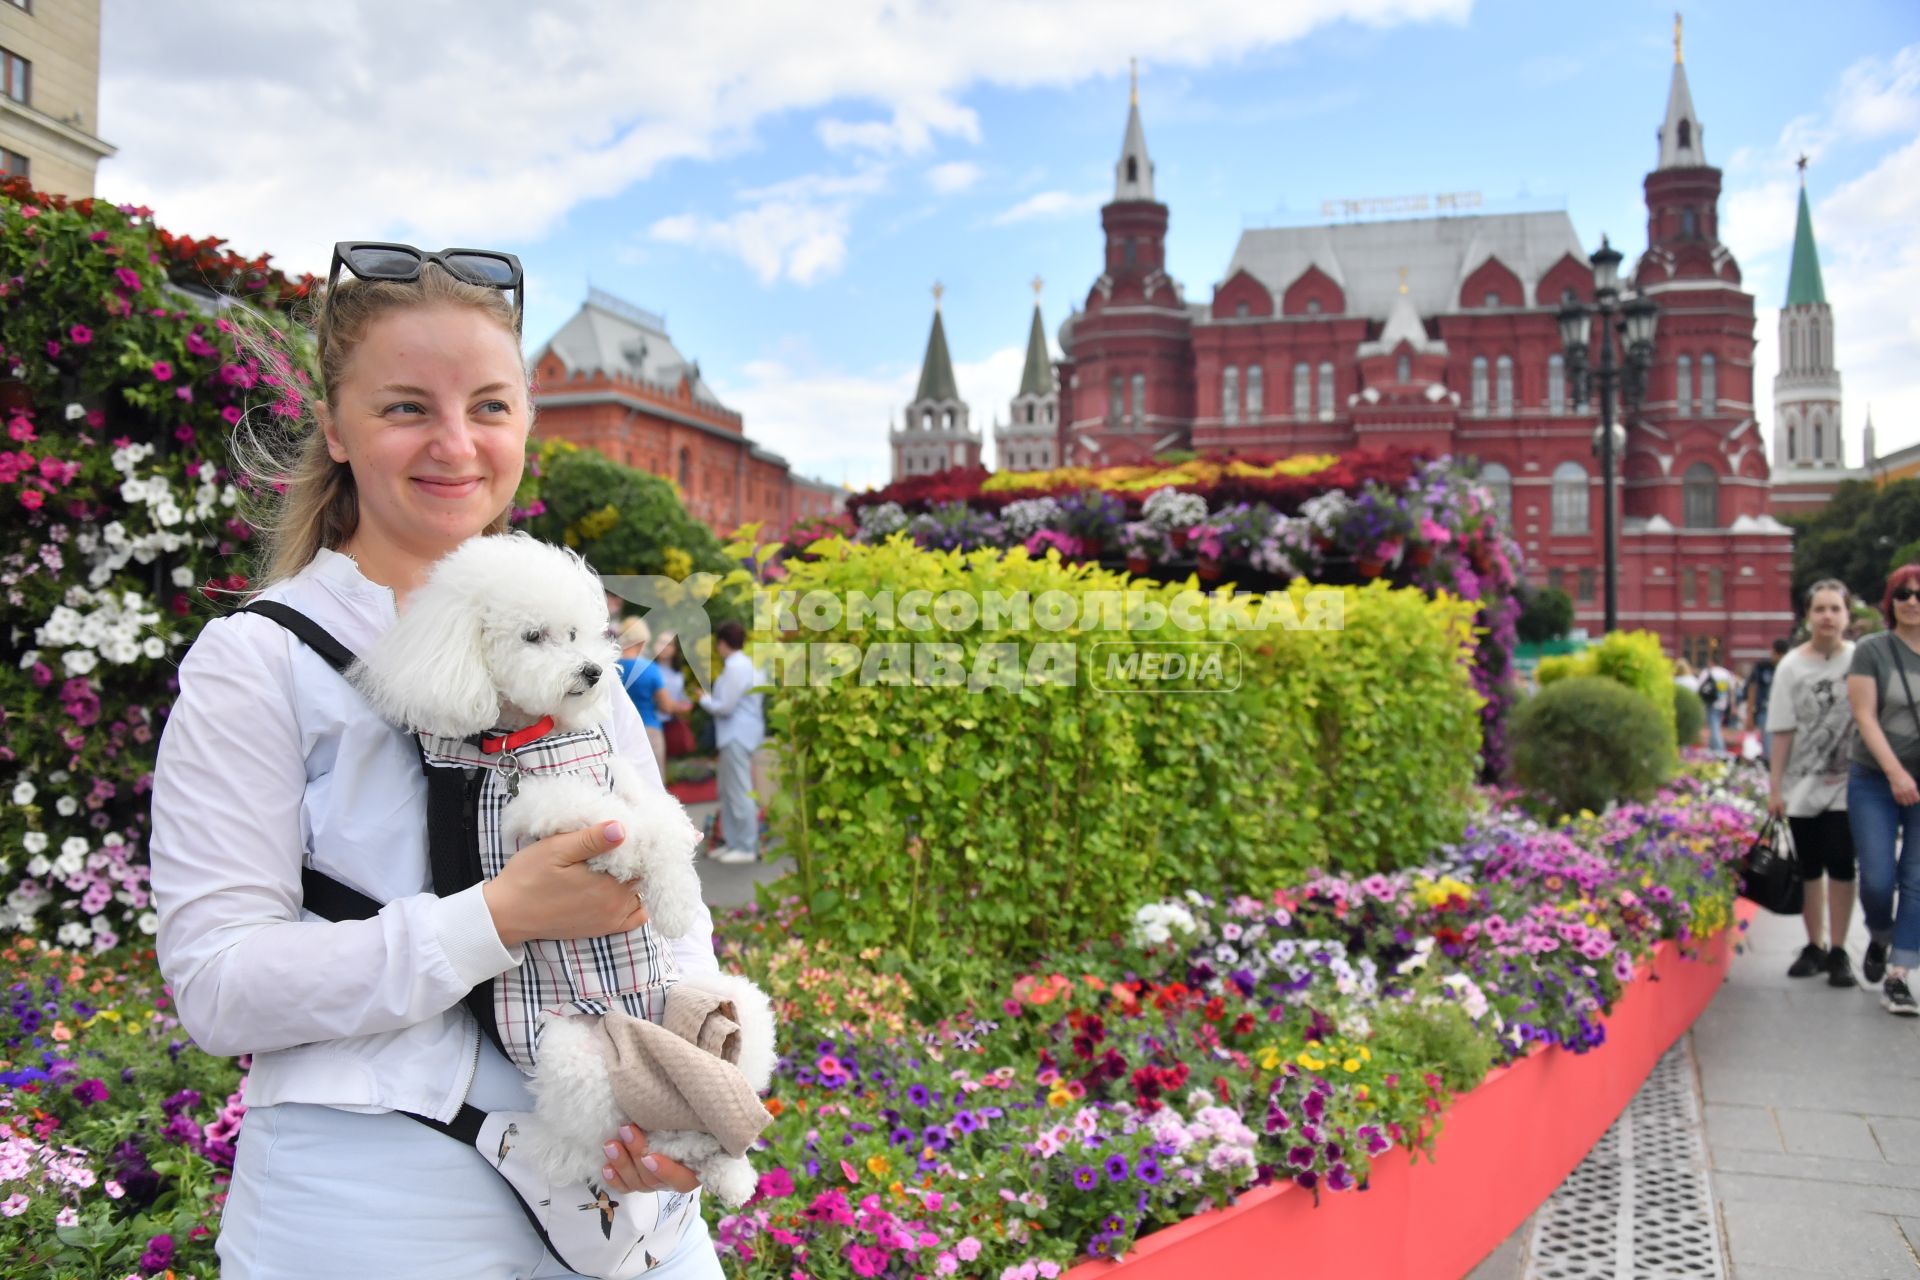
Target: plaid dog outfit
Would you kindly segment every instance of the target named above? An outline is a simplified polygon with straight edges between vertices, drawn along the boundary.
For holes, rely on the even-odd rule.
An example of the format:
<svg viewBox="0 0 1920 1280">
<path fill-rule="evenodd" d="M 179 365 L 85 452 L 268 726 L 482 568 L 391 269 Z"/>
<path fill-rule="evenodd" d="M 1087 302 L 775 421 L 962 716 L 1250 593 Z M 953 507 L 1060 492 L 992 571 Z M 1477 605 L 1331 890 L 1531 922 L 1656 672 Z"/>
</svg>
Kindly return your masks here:
<svg viewBox="0 0 1920 1280">
<path fill-rule="evenodd" d="M 649 923 L 629 933 L 589 939 L 527 941 L 523 962 L 493 979 L 492 1010 L 500 1049 L 524 1071 L 532 1072 L 543 1015 L 603 1015 L 615 1010 L 658 1024 L 665 1014 L 666 992 L 680 978 L 668 944 Z M 520 778 L 575 773 L 587 775 L 603 789 L 611 790 L 613 747 L 603 727 L 550 733 L 520 743 L 520 735 L 475 740 L 416 734 L 425 768 L 466 770 L 464 814 L 473 822 L 482 878 L 495 878 L 516 850 L 506 847 L 500 828 L 503 811 L 518 789 Z"/>
</svg>

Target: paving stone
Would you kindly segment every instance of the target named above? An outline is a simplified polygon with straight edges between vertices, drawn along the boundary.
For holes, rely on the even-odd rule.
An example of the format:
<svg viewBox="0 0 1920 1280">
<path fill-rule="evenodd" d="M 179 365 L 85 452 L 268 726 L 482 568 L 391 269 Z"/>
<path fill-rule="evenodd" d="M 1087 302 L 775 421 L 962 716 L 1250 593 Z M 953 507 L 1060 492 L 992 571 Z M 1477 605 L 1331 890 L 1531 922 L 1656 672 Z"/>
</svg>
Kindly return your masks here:
<svg viewBox="0 0 1920 1280">
<path fill-rule="evenodd" d="M 1920 1119 L 1880 1116 L 1867 1116 L 1868 1122 L 1877 1140 L 1884 1158 L 1891 1163 L 1920 1166 Z M 1916 1245 L 1920 1247 L 1920 1240 L 1916 1240 Z"/>
<path fill-rule="evenodd" d="M 1713 1173 L 1716 1180 L 1724 1173 L 1742 1173 L 1774 1178 L 1799 1178 L 1853 1185 L 1886 1187 L 1905 1191 L 1914 1198 L 1915 1212 L 1920 1212 L 1920 1165 L 1904 1165 L 1880 1161 L 1853 1161 L 1730 1148 L 1713 1151 Z"/>
<path fill-rule="evenodd" d="M 1804 1277 L 1844 1277 L 1848 1280 L 1914 1275 L 1916 1267 L 1905 1236 L 1891 1216 L 1868 1211 L 1839 1212 L 1808 1202 L 1748 1201 L 1729 1188 L 1724 1196 L 1723 1215 L 1735 1276 L 1746 1277 L 1750 1267 L 1784 1268 L 1787 1273 Z"/>
<path fill-rule="evenodd" d="M 1920 1204 L 1914 1189 L 1885 1182 L 1846 1182 L 1816 1178 L 1751 1174 L 1715 1167 L 1713 1172 L 1714 1191 L 1724 1208 L 1736 1204 L 1777 1206 L 1784 1210 L 1896 1215 L 1914 1213 Z M 1734 1239 L 1733 1227 L 1728 1225 L 1728 1238 Z"/>
<path fill-rule="evenodd" d="M 1755 1106 L 1709 1103 L 1703 1108 L 1709 1149 L 1716 1154 L 1723 1150 L 1740 1149 L 1782 1153 L 1786 1149 L 1778 1126 L 1771 1109 Z"/>
<path fill-rule="evenodd" d="M 1869 1161 L 1884 1159 L 1867 1121 L 1862 1115 L 1791 1107 L 1778 1107 L 1775 1112 L 1787 1151 L 1791 1154 Z"/>
</svg>

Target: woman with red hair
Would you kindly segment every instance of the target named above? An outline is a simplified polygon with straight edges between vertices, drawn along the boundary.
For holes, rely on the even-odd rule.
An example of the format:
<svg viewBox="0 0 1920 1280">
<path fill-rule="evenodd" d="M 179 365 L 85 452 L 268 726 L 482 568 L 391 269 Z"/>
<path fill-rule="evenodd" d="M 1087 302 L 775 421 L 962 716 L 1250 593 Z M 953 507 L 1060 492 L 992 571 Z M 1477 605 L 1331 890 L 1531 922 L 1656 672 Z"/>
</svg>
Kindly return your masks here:
<svg viewBox="0 0 1920 1280">
<path fill-rule="evenodd" d="M 1856 646 L 1848 679 L 1848 698 L 1859 733 L 1849 775 L 1847 807 L 1859 864 L 1860 901 L 1870 936 L 1861 971 L 1869 985 L 1882 979 L 1882 1005 L 1895 1015 L 1920 1016 L 1920 1007 L 1907 984 L 1910 970 L 1920 962 L 1920 789 L 1913 776 L 1920 771 L 1920 705 L 1913 690 L 1920 675 L 1920 564 L 1906 564 L 1890 575 L 1881 608 L 1888 630 L 1865 638 Z"/>
</svg>

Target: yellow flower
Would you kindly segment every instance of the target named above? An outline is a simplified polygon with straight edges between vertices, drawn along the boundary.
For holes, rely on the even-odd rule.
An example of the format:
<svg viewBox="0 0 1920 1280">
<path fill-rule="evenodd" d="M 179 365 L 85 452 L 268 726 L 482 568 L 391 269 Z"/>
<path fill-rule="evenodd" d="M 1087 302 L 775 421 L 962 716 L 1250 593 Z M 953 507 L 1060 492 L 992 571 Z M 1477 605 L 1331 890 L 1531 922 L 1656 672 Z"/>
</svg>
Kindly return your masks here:
<svg viewBox="0 0 1920 1280">
<path fill-rule="evenodd" d="M 1269 1045 L 1260 1047 L 1256 1052 L 1256 1062 L 1261 1069 L 1270 1071 L 1276 1069 L 1282 1060 L 1282 1056 L 1277 1047 Z"/>
<path fill-rule="evenodd" d="M 867 1158 L 866 1165 L 868 1171 L 876 1177 L 883 1177 L 890 1172 L 890 1163 L 884 1155 L 877 1155 Z"/>
<path fill-rule="evenodd" d="M 1047 1100 L 1049 1105 L 1055 1108 L 1064 1108 L 1072 1104 L 1073 1100 L 1072 1095 L 1064 1085 L 1057 1085 L 1048 1093 Z"/>
<path fill-rule="evenodd" d="M 1349 1073 L 1354 1073 L 1360 1070 L 1361 1062 L 1358 1058 L 1348 1057 L 1342 1064 L 1344 1070 Z"/>
<path fill-rule="evenodd" d="M 1358 1049 L 1358 1053 L 1363 1061 L 1371 1062 L 1373 1057 L 1370 1050 L 1363 1046 Z"/>
</svg>

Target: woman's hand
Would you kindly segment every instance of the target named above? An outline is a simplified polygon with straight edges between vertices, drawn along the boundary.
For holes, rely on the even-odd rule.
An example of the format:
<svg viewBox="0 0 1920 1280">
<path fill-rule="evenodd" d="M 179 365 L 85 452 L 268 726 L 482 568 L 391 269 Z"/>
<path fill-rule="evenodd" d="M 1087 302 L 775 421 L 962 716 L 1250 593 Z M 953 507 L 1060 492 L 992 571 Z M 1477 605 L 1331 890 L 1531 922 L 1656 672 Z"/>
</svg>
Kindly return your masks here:
<svg viewBox="0 0 1920 1280">
<path fill-rule="evenodd" d="M 1786 817 L 1784 799 L 1776 789 L 1769 796 L 1767 809 L 1770 816 L 1777 819 Z"/>
<path fill-rule="evenodd" d="M 585 865 L 586 861 L 619 845 L 624 835 L 618 823 L 606 823 L 548 837 L 514 853 L 498 875 L 484 884 L 483 893 L 503 945 L 513 947 L 535 938 L 563 940 L 600 937 L 630 932 L 649 920 L 644 904 L 634 888 Z"/>
<path fill-rule="evenodd" d="M 699 1177 L 685 1166 L 664 1156 L 649 1154 L 646 1133 L 626 1124 L 605 1147 L 608 1162 L 602 1171 L 602 1177 L 613 1190 L 627 1192 L 655 1192 L 663 1190 L 686 1193 L 701 1185 Z"/>
<path fill-rule="evenodd" d="M 1920 803 L 1920 786 L 1916 786 L 1915 780 L 1906 770 L 1900 769 L 1888 777 L 1894 799 L 1901 807 Z"/>
</svg>

